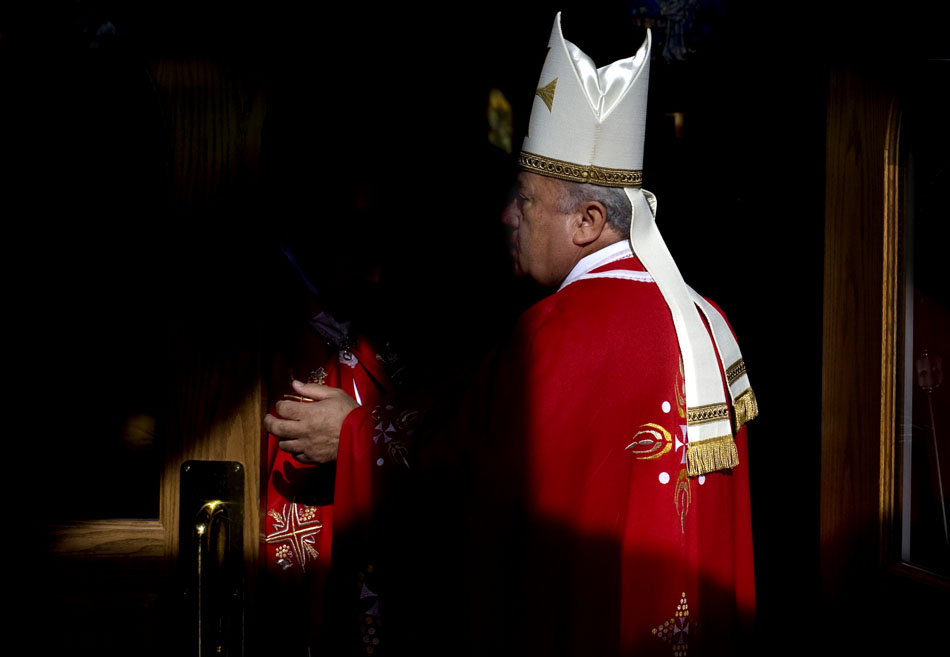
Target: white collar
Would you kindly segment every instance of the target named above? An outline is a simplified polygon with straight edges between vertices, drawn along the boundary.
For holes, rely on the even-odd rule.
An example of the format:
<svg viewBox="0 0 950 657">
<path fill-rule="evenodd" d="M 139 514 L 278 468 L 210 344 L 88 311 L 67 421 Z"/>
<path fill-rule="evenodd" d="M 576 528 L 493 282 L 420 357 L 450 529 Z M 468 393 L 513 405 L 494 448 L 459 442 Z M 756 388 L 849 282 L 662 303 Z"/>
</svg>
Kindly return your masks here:
<svg viewBox="0 0 950 657">
<path fill-rule="evenodd" d="M 596 251 L 586 256 L 576 263 L 574 267 L 559 287 L 559 291 L 576 280 L 581 276 L 612 262 L 634 256 L 629 240 L 621 240 Z"/>
</svg>

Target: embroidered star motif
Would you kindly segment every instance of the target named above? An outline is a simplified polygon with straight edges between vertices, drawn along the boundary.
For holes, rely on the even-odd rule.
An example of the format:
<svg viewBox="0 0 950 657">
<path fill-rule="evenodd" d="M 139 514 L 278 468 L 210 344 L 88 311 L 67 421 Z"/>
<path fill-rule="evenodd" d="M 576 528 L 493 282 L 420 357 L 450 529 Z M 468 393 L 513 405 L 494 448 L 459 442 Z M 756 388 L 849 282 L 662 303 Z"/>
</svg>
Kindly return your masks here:
<svg viewBox="0 0 950 657">
<path fill-rule="evenodd" d="M 274 531 L 265 538 L 266 544 L 278 544 L 277 553 L 279 559 L 294 556 L 305 573 L 307 558 L 314 560 L 320 555 L 313 546 L 315 542 L 315 537 L 322 529 L 322 522 L 316 518 L 316 509 L 310 506 L 300 505 L 294 502 L 289 505 L 285 504 L 280 514 L 273 509 L 268 513 L 274 521 Z"/>
<path fill-rule="evenodd" d="M 686 657 L 688 649 L 689 632 L 691 627 L 695 630 L 697 624 L 695 618 L 691 619 L 686 595 L 683 591 L 674 616 L 652 630 L 651 634 L 671 645 L 673 657 Z"/>
<path fill-rule="evenodd" d="M 320 385 L 324 385 L 327 377 L 327 374 L 324 368 L 321 366 L 315 370 L 310 373 L 308 377 L 308 383 L 315 383 Z"/>
<path fill-rule="evenodd" d="M 374 428 L 377 433 L 374 434 L 373 439 L 374 443 L 379 443 L 379 439 L 382 438 L 384 443 L 388 443 L 391 441 L 397 430 L 393 423 L 383 420 L 378 423 Z"/>
</svg>

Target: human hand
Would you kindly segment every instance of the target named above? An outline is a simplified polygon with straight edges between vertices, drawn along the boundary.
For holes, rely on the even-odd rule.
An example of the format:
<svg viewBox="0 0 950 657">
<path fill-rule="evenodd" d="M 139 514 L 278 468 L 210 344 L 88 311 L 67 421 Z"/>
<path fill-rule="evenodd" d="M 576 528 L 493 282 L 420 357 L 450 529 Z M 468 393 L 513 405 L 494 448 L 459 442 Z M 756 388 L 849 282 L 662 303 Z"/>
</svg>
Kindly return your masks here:
<svg viewBox="0 0 950 657">
<path fill-rule="evenodd" d="M 292 385 L 297 394 L 313 401 L 295 401 L 281 400 L 275 405 L 280 418 L 267 414 L 264 419 L 264 426 L 272 434 L 280 438 L 279 448 L 292 454 L 295 459 L 303 463 L 326 463 L 336 460 L 341 429 L 346 416 L 360 405 L 341 389 L 317 384 L 305 384 L 295 380 Z"/>
</svg>

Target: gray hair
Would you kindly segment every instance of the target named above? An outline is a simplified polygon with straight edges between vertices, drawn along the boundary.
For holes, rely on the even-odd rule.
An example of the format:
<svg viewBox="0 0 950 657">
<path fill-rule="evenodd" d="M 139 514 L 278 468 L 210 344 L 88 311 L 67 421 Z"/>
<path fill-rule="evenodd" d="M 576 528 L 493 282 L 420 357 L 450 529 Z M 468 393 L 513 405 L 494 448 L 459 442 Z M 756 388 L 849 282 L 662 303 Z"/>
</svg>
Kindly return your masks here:
<svg viewBox="0 0 950 657">
<path fill-rule="evenodd" d="M 629 233 L 632 208 L 628 197 L 622 188 L 614 187 L 608 187 L 587 183 L 559 180 L 562 190 L 557 203 L 559 211 L 566 213 L 574 212 L 584 203 L 588 201 L 597 201 L 604 205 L 607 211 L 607 224 L 625 236 Z"/>
</svg>

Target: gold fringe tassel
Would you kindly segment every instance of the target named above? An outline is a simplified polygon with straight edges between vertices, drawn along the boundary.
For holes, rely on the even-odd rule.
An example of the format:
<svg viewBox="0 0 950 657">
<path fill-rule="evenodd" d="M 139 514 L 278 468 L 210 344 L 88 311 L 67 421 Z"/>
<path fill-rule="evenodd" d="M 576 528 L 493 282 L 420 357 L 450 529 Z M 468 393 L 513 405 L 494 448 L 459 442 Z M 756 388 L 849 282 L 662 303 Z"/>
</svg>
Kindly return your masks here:
<svg viewBox="0 0 950 657">
<path fill-rule="evenodd" d="M 754 394 L 751 388 L 748 388 L 735 399 L 734 404 L 736 432 L 746 423 L 758 416 L 758 405 Z"/>
<path fill-rule="evenodd" d="M 687 471 L 689 476 L 693 477 L 728 468 L 732 468 L 739 464 L 736 446 L 732 436 L 728 435 L 689 444 L 687 455 Z"/>
</svg>

